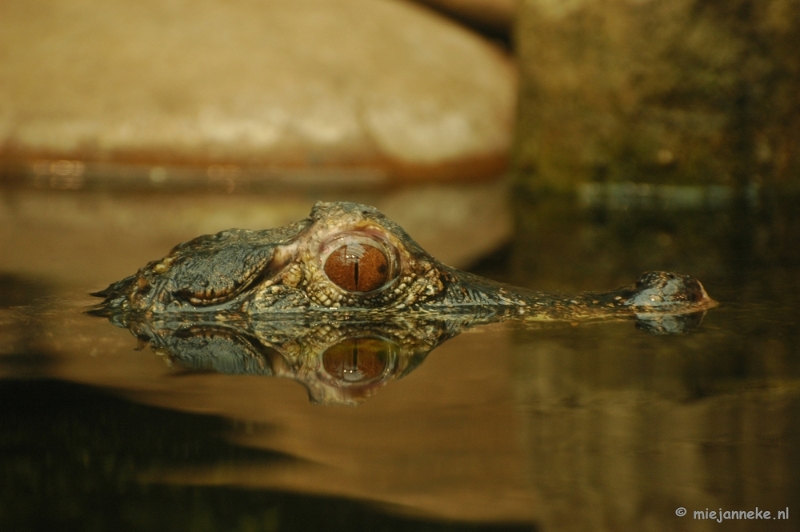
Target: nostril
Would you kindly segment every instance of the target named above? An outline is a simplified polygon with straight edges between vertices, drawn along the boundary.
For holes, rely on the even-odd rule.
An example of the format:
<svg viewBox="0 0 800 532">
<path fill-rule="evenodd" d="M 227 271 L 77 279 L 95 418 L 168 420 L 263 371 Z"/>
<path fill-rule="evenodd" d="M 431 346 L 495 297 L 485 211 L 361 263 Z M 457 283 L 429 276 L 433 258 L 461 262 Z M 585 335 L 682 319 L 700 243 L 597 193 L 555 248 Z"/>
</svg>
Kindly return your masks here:
<svg viewBox="0 0 800 532">
<path fill-rule="evenodd" d="M 707 298 L 707 295 L 701 283 L 695 279 L 691 279 L 691 284 L 687 283 L 687 295 L 690 301 L 695 302 L 699 302 Z"/>
</svg>

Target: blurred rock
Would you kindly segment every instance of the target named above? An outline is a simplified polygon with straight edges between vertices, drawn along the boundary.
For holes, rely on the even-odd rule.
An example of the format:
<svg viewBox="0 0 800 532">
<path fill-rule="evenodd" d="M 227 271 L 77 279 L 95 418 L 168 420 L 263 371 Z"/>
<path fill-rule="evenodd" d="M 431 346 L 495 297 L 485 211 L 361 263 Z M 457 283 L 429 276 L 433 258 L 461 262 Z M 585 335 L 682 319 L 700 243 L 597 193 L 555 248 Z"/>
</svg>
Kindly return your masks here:
<svg viewBox="0 0 800 532">
<path fill-rule="evenodd" d="M 735 183 L 740 186 L 755 181 L 796 181 L 800 164 L 800 60 L 797 50 L 797 36 L 800 31 L 800 2 L 792 0 L 713 2 L 698 0 L 659 2 L 626 0 L 565 2 L 550 0 L 525 0 L 520 7 L 517 41 L 522 77 L 517 165 L 528 185 L 568 189 L 580 181 L 641 181 L 663 183 Z"/>
<path fill-rule="evenodd" d="M 62 176 L 51 168 L 61 159 L 81 162 L 80 171 L 63 174 L 79 177 L 99 161 L 114 175 L 114 165 L 140 165 L 149 169 L 173 165 L 199 167 L 211 177 L 213 167 L 270 177 L 279 169 L 373 169 L 378 181 L 430 178 L 446 179 L 494 177 L 506 166 L 515 104 L 515 69 L 505 54 L 472 33 L 415 5 L 389 0 L 297 0 L 290 3 L 205 0 L 158 2 L 32 0 L 0 4 L 0 162 L 8 173 L 33 172 L 37 160 L 49 176 Z"/>
</svg>

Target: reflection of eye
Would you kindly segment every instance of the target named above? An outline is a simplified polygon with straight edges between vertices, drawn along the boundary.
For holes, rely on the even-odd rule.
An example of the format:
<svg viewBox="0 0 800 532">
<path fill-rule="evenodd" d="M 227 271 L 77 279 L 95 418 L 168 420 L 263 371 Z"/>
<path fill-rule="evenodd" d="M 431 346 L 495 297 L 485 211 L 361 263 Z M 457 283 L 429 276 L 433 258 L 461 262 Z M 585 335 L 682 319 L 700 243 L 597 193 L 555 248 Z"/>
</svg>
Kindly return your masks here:
<svg viewBox="0 0 800 532">
<path fill-rule="evenodd" d="M 390 365 L 393 358 L 392 354 L 396 347 L 392 342 L 379 338 L 348 338 L 326 349 L 322 356 L 323 367 L 328 374 L 338 381 L 349 384 L 368 382 L 382 376 Z"/>
<path fill-rule="evenodd" d="M 384 286 L 391 278 L 391 259 L 380 243 L 371 238 L 350 236 L 338 239 L 332 244 L 337 245 L 324 259 L 324 271 L 328 278 L 339 287 L 350 292 L 371 292 Z"/>
</svg>

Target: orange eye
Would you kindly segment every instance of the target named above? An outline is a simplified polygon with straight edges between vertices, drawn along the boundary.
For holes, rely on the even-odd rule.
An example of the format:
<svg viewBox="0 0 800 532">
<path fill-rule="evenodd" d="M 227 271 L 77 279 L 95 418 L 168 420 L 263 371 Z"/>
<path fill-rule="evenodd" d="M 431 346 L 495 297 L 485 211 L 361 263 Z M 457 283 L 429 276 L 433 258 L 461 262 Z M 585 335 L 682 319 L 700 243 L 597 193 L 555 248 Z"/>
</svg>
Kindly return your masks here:
<svg viewBox="0 0 800 532">
<path fill-rule="evenodd" d="M 329 279 L 342 289 L 352 292 L 369 292 L 380 288 L 386 284 L 389 279 L 389 260 L 383 251 L 371 245 L 359 242 L 342 244 L 329 255 L 324 264 L 324 270 Z"/>
<path fill-rule="evenodd" d="M 325 370 L 329 375 L 338 381 L 351 384 L 371 381 L 381 376 L 390 364 L 392 358 L 391 354 L 395 346 L 393 343 L 379 338 L 348 338 L 328 348 L 324 353 L 322 359 Z"/>
</svg>

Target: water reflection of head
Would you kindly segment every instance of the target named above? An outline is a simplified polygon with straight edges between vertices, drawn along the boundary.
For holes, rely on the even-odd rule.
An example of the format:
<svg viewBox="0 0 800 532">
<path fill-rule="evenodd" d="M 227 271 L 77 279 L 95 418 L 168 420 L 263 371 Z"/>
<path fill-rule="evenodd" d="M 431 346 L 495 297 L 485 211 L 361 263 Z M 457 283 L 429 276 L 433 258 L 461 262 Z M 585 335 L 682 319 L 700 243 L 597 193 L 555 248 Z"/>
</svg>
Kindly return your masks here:
<svg viewBox="0 0 800 532">
<path fill-rule="evenodd" d="M 451 336 L 450 329 L 437 322 L 415 325 L 390 323 L 381 325 L 349 324 L 345 322 L 319 322 L 312 325 L 300 322 L 250 322 L 245 324 L 195 323 L 190 325 L 142 320 L 126 324 L 139 339 L 148 343 L 154 351 L 180 367 L 193 371 L 212 371 L 229 374 L 251 374 L 288 378 L 303 384 L 308 392 L 310 401 L 319 404 L 359 404 L 389 382 L 402 377 L 418 366 L 432 349 Z"/>
</svg>

